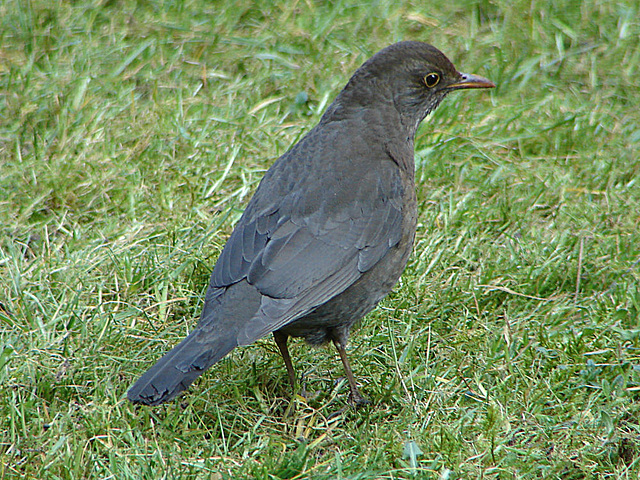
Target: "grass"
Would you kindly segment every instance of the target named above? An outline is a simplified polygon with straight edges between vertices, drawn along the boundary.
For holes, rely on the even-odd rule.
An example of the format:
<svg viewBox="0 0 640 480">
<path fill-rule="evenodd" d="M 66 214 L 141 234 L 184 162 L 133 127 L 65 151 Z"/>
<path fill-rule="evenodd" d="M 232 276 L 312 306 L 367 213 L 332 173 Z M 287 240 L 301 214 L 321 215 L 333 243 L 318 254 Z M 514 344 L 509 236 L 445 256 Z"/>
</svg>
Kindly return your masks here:
<svg viewBox="0 0 640 480">
<path fill-rule="evenodd" d="M 640 6 L 637 2 L 455 1 L 438 4 L 380 1 L 369 5 L 340 2 L 232 2 L 96 0 L 75 2 L 28 0 L 0 4 L 0 442 L 0 478 L 140 478 L 548 479 L 637 479 L 640 472 L 640 82 Z M 353 336 L 350 353 L 357 376 L 375 406 L 327 420 L 345 402 L 347 389 L 335 351 L 293 344 L 294 361 L 314 399 L 290 401 L 286 372 L 270 338 L 237 350 L 201 378 L 185 398 L 158 408 L 135 408 L 124 399 L 127 387 L 196 323 L 211 267 L 254 188 L 268 166 L 311 128 L 357 66 L 382 47 L 401 39 L 425 40 L 438 46 L 464 71 L 486 75 L 498 84 L 496 91 L 452 94 L 418 132 L 416 155 L 420 220 L 414 254 L 399 285 Z"/>
</svg>

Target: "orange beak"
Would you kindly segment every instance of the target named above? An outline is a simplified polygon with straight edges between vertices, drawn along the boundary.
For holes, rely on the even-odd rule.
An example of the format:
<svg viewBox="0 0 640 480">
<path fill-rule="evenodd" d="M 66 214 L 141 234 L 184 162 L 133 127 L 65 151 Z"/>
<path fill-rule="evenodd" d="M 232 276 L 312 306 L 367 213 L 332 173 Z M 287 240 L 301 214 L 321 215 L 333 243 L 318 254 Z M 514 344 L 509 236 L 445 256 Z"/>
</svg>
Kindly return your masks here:
<svg viewBox="0 0 640 480">
<path fill-rule="evenodd" d="M 496 86 L 493 82 L 488 79 L 478 75 L 460 73 L 459 81 L 452 84 L 446 88 L 454 90 L 461 89 L 488 88 L 493 88 Z"/>
</svg>

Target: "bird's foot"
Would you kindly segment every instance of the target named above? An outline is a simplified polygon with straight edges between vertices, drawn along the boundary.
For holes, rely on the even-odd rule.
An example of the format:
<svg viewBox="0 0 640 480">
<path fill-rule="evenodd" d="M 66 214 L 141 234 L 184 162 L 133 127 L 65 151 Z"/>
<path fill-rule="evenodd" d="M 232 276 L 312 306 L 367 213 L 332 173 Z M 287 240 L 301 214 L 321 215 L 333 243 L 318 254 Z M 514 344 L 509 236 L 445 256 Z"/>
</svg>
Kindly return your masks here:
<svg viewBox="0 0 640 480">
<path fill-rule="evenodd" d="M 349 403 L 355 408 L 361 408 L 366 406 L 371 405 L 372 402 L 367 398 L 362 395 L 359 391 L 351 392 L 349 398 Z"/>
<path fill-rule="evenodd" d="M 337 411 L 333 412 L 327 416 L 327 420 L 331 420 L 341 415 L 350 408 L 356 409 L 356 410 L 369 405 L 372 403 L 367 399 L 362 397 L 357 400 L 350 399 L 348 403 Z"/>
<path fill-rule="evenodd" d="M 365 397 L 357 390 L 350 392 L 349 397 L 348 403 L 343 407 L 336 411 L 328 415 L 327 420 L 330 420 L 334 418 L 343 414 L 347 409 L 351 407 L 357 410 L 358 409 L 371 405 L 372 403 L 369 399 Z"/>
<path fill-rule="evenodd" d="M 317 391 L 313 392 L 309 392 L 307 389 L 307 383 L 304 371 L 301 375 L 299 383 L 298 382 L 299 387 L 294 388 L 294 394 L 300 396 L 306 401 L 310 401 L 315 399 L 319 396 L 321 392 Z"/>
</svg>

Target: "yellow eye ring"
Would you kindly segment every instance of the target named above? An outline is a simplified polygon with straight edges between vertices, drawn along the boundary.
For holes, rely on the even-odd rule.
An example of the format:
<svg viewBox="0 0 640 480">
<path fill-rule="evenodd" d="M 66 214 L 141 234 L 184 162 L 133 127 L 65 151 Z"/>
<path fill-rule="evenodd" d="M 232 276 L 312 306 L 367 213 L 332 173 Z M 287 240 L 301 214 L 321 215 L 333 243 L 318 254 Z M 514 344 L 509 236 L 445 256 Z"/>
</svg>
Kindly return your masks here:
<svg viewBox="0 0 640 480">
<path fill-rule="evenodd" d="M 438 73 L 433 72 L 428 74 L 424 77 L 424 81 L 425 85 L 429 88 L 433 88 L 434 87 L 439 83 L 440 79 L 440 77 Z"/>
</svg>

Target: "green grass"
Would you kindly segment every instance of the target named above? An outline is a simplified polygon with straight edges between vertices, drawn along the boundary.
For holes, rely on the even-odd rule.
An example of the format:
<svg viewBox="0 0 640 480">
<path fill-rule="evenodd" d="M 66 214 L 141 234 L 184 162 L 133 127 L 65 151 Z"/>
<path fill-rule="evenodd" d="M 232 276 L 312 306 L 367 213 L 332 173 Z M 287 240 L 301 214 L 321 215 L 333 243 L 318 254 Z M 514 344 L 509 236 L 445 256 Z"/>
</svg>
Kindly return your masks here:
<svg viewBox="0 0 640 480">
<path fill-rule="evenodd" d="M 640 7 L 637 1 L 543 2 L 539 1 L 367 2 L 232 2 L 96 0 L 76 2 L 25 0 L 0 5 L 0 478 L 78 479 L 82 478 L 433 479 L 637 479 L 640 471 Z M 135 408 L 124 399 L 128 385 L 195 325 L 212 266 L 248 199 L 268 166 L 311 128 L 357 66 L 382 47 L 402 39 L 426 40 L 443 50 L 461 70 L 488 76 L 499 85 L 495 90 L 454 94 L 420 128 L 416 145 L 420 223 L 413 257 L 398 287 L 354 332 L 349 351 L 355 371 L 373 407 L 326 419 L 343 405 L 348 393 L 336 352 L 294 343 L 291 353 L 313 399 L 291 403 L 286 371 L 271 339 L 237 350 L 202 377 L 186 397 L 160 408 Z"/>
</svg>

